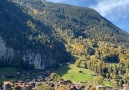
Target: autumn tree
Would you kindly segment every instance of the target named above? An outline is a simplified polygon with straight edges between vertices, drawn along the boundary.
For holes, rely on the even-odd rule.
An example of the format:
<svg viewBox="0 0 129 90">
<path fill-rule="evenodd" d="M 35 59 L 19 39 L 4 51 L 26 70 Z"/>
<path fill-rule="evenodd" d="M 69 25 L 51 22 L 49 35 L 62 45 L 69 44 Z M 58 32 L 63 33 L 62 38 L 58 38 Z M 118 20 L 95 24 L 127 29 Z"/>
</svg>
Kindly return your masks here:
<svg viewBox="0 0 129 90">
<path fill-rule="evenodd" d="M 55 81 L 59 81 L 61 78 L 59 75 L 55 73 L 51 73 L 50 78 Z"/>
<path fill-rule="evenodd" d="M 44 84 L 42 85 L 37 87 L 36 90 L 53 90 L 53 88 L 51 88 L 48 84 Z"/>
<path fill-rule="evenodd" d="M 81 60 L 79 59 L 78 61 L 77 59 L 75 63 L 76 67 L 80 67 L 81 65 Z"/>
</svg>

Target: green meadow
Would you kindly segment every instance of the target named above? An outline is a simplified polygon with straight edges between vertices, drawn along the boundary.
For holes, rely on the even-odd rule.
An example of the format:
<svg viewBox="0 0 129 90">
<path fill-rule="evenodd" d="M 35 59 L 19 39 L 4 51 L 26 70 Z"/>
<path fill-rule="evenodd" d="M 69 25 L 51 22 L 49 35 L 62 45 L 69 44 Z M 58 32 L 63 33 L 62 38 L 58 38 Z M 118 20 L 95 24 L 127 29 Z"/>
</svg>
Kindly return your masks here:
<svg viewBox="0 0 129 90">
<path fill-rule="evenodd" d="M 60 75 L 62 79 L 63 78 L 65 80 L 71 80 L 73 82 L 85 82 L 94 83 L 94 79 L 96 74 L 92 71 L 88 69 L 83 68 L 79 68 L 74 65 L 75 64 L 69 64 L 71 65 L 66 66 L 68 65 L 63 66 L 56 70 L 56 73 Z M 114 87 L 113 86 L 113 84 L 105 79 L 103 81 L 103 85 L 108 86 Z M 81 70 L 81 74 L 80 72 Z"/>
</svg>

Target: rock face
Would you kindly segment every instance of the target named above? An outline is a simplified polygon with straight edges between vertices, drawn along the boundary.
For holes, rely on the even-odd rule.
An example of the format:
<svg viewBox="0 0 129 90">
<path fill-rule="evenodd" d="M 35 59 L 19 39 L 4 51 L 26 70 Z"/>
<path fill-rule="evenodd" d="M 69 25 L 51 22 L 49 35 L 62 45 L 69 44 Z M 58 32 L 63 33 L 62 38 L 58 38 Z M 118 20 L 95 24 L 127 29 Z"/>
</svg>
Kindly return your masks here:
<svg viewBox="0 0 129 90">
<path fill-rule="evenodd" d="M 5 43 L 1 36 L 0 37 L 0 57 L 5 58 L 9 58 L 14 56 L 14 52 L 12 48 L 7 48 Z"/>
<path fill-rule="evenodd" d="M 17 55 L 21 57 L 23 59 L 21 60 L 27 61 L 30 63 L 28 64 L 33 64 L 36 70 L 37 69 L 44 69 L 51 66 L 53 64 L 54 64 L 53 60 L 45 55 L 41 55 L 40 53 L 36 53 L 29 51 L 16 51 L 11 48 L 6 47 L 6 44 L 0 35 L 0 58 L 9 59 L 7 58 L 12 58 Z"/>
<path fill-rule="evenodd" d="M 53 60 L 49 57 L 48 57 L 45 55 L 41 55 L 40 53 L 36 53 L 29 51 L 25 51 L 23 55 L 22 54 L 22 59 L 26 61 L 29 61 L 30 64 L 34 64 L 35 69 L 44 69 L 51 66 L 53 64 L 54 64 Z"/>
</svg>

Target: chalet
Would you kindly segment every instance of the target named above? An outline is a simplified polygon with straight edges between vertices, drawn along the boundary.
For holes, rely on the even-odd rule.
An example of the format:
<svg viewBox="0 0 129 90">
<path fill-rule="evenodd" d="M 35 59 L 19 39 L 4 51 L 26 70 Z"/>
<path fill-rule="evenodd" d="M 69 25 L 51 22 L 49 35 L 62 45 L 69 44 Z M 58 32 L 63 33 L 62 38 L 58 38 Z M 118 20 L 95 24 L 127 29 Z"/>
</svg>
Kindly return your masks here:
<svg viewBox="0 0 129 90">
<path fill-rule="evenodd" d="M 68 80 L 65 80 L 64 83 L 66 85 L 72 84 L 72 81 Z"/>
<path fill-rule="evenodd" d="M 13 83 L 9 81 L 5 81 L 4 80 L 3 85 L 4 90 L 12 90 L 12 87 Z"/>
<path fill-rule="evenodd" d="M 12 85 L 8 83 L 8 84 L 5 85 L 4 90 L 12 90 Z"/>
<path fill-rule="evenodd" d="M 29 82 L 25 82 L 21 81 L 14 83 L 13 83 L 9 81 L 4 81 L 3 83 L 3 87 L 4 89 L 2 90 L 12 90 L 14 88 L 17 90 L 31 90 L 32 88 L 32 84 L 34 89 L 35 85 Z"/>
<path fill-rule="evenodd" d="M 32 85 L 29 83 L 15 83 L 14 86 L 17 87 L 17 86 L 22 87 L 28 87 Z"/>
</svg>

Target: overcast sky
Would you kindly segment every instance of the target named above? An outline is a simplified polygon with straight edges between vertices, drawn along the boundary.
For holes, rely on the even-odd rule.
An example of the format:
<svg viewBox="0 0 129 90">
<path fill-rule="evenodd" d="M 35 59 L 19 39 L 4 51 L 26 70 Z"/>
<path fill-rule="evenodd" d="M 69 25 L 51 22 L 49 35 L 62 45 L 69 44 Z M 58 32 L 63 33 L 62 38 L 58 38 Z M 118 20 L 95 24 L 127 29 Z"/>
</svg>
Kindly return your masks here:
<svg viewBox="0 0 129 90">
<path fill-rule="evenodd" d="M 88 7 L 92 8 L 96 10 L 103 16 L 109 20 L 117 26 L 126 31 L 127 32 L 129 32 L 129 0 L 46 0 L 48 1 L 58 3 L 63 3 L 77 6 Z"/>
</svg>

